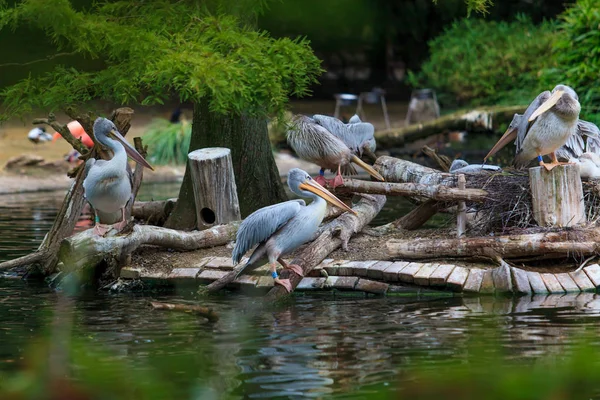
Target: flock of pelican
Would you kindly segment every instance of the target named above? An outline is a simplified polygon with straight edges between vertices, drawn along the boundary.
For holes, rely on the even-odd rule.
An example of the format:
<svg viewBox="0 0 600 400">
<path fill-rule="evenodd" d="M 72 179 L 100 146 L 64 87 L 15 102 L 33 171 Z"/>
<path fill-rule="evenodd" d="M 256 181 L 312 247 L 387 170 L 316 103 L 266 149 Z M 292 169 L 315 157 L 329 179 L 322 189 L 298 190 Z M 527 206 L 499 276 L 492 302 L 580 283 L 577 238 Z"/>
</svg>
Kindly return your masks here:
<svg viewBox="0 0 600 400">
<path fill-rule="evenodd" d="M 281 258 L 313 239 L 325 215 L 327 202 L 355 215 L 352 209 L 324 187 L 327 183 L 333 188 L 343 184 L 342 174 L 356 174 L 356 164 L 378 181 L 385 180 L 375 169 L 360 158 L 365 151 L 375 152 L 374 125 L 362 121 L 355 115 L 346 124 L 336 118 L 323 115 L 296 116 L 287 134 L 287 141 L 300 158 L 314 163 L 321 167 L 319 175 L 313 178 L 303 170 L 295 168 L 289 172 L 287 182 L 291 191 L 300 197 L 312 200 L 308 206 L 304 200 L 292 200 L 262 208 L 249 215 L 242 223 L 238 231 L 232 257 L 236 265 L 251 248 L 256 247 L 248 261 L 237 270 L 238 275 L 268 263 L 274 281 L 291 291 L 289 280 L 280 279 L 277 272 L 277 263 L 301 276 L 302 268 L 287 263 Z M 553 90 L 541 93 L 529 106 L 523 115 L 516 114 L 508 129 L 487 155 L 484 162 L 511 141 L 515 141 L 516 151 L 514 162 L 517 167 L 523 167 L 535 160 L 549 171 L 560 164 L 579 163 L 582 177 L 600 177 L 600 131 L 596 125 L 579 119 L 580 105 L 574 89 L 564 85 L 557 85 Z M 123 137 L 113 123 L 105 118 L 98 118 L 93 125 L 93 134 L 97 142 L 108 148 L 114 154 L 110 160 L 89 159 L 85 165 L 84 194 L 96 213 L 94 232 L 103 236 L 112 226 L 100 224 L 99 214 L 121 212 L 122 219 L 115 227 L 120 230 L 126 224 L 125 207 L 132 198 L 132 173 L 127 161 L 128 156 L 149 169 L 153 168 Z M 461 160 L 455 160 L 450 172 L 499 169 L 485 164 L 469 165 Z M 327 168 L 336 174 L 332 180 L 325 180 L 324 173 Z M 542 158 L 547 155 L 551 163 L 545 163 Z"/>
</svg>

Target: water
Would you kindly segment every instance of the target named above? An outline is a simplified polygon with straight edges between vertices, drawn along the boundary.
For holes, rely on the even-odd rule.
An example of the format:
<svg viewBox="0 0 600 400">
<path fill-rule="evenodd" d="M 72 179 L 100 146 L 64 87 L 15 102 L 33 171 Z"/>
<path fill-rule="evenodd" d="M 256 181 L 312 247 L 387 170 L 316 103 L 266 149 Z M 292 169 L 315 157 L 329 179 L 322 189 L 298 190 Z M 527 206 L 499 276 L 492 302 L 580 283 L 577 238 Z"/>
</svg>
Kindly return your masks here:
<svg viewBox="0 0 600 400">
<path fill-rule="evenodd" d="M 344 393 L 367 398 L 383 387 L 392 390 L 405 379 L 402 374 L 417 364 L 436 369 L 455 361 L 463 362 L 471 357 L 470 344 L 476 339 L 493 347 L 497 341 L 505 351 L 505 359 L 532 360 L 548 354 L 562 355 L 566 346 L 578 337 L 585 328 L 596 330 L 600 319 L 600 297 L 594 294 L 524 298 L 397 297 L 373 298 L 340 297 L 329 294 L 297 296 L 291 304 L 267 310 L 261 299 L 234 295 L 197 299 L 192 288 L 180 287 L 170 294 L 86 294 L 65 305 L 63 297 L 42 285 L 7 279 L 0 281 L 0 373 L 18 371 L 35 360 L 32 349 L 67 333 L 71 342 L 82 345 L 71 350 L 74 370 L 105 388 L 112 387 L 115 377 L 109 379 L 107 371 L 125 371 L 119 375 L 128 385 L 154 385 L 150 391 L 167 390 L 169 398 L 193 399 L 230 398 L 319 398 Z M 63 196 L 62 192 L 0 197 L 0 261 L 24 254 L 36 248 L 51 225 Z M 221 318 L 215 325 L 191 314 L 153 311 L 149 306 L 149 300 L 178 302 L 195 301 L 216 309 Z M 143 200 L 170 198 L 176 194 L 178 185 L 144 185 L 139 196 Z M 379 223 L 388 222 L 407 204 L 390 202 Z M 52 328 L 52 322 L 58 315 L 61 319 L 58 328 Z"/>
</svg>

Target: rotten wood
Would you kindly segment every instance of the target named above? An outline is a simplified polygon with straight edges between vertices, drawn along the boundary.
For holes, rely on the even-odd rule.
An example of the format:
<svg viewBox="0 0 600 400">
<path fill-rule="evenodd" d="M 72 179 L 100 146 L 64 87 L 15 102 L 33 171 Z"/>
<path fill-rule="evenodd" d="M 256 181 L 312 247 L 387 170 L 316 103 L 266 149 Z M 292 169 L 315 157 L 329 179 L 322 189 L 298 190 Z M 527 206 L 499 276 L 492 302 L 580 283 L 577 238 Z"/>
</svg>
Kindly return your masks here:
<svg viewBox="0 0 600 400">
<path fill-rule="evenodd" d="M 154 310 L 171 310 L 176 311 L 191 312 L 199 315 L 206 318 L 211 322 L 215 322 L 219 320 L 219 316 L 213 309 L 206 307 L 194 305 L 182 304 L 155 302 L 154 301 L 150 303 Z"/>
<path fill-rule="evenodd" d="M 191 172 L 195 203 L 197 230 L 207 229 L 213 226 L 224 224 L 241 219 L 240 210 L 230 149 L 216 147 L 199 149 L 188 154 L 188 166 Z"/>
<path fill-rule="evenodd" d="M 599 253 L 600 247 L 600 229 L 587 229 L 585 230 L 571 230 L 567 231 L 490 237 L 478 237 L 454 239 L 412 239 L 408 240 L 392 239 L 386 243 L 389 256 L 394 258 L 409 259 L 456 258 L 494 258 L 499 256 L 505 259 L 515 259 L 532 256 L 544 256 L 548 258 L 580 257 Z"/>
<path fill-rule="evenodd" d="M 484 202 L 487 198 L 488 194 L 485 190 L 469 188 L 457 188 L 440 185 L 433 185 L 414 183 L 401 183 L 381 182 L 367 181 L 355 179 L 344 179 L 344 184 L 335 188 L 336 194 L 341 193 L 356 193 L 379 194 L 389 196 L 394 196 L 423 197 L 440 201 L 452 202 L 461 201 Z"/>
<path fill-rule="evenodd" d="M 177 201 L 177 198 L 172 198 L 162 201 L 157 201 L 135 202 L 132 211 L 132 216 L 140 220 L 150 222 L 154 225 L 160 226 L 166 219 L 172 211 Z"/>
</svg>

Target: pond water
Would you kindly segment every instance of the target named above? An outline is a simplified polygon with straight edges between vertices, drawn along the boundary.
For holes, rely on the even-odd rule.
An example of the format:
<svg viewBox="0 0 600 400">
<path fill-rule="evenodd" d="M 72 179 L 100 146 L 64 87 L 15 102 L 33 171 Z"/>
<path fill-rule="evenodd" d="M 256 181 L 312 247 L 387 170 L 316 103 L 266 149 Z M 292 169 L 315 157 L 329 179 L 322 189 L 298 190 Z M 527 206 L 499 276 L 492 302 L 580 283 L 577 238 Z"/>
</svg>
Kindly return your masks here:
<svg viewBox="0 0 600 400">
<path fill-rule="evenodd" d="M 506 359 L 535 359 L 544 355 L 560 354 L 583 330 L 596 329 L 600 320 L 600 298 L 590 293 L 573 296 L 526 297 L 517 299 L 485 297 L 471 298 L 427 295 L 377 298 L 351 297 L 329 294 L 299 295 L 289 304 L 266 310 L 260 299 L 235 294 L 200 300 L 217 311 L 222 318 L 214 325 L 190 314 L 152 311 L 148 300 L 177 301 L 196 301 L 194 288 L 178 287 L 174 293 L 130 294 L 93 293 L 83 295 L 65 304 L 65 298 L 42 284 L 33 284 L 11 279 L 0 279 L 0 375 L 21 370 L 33 362 L 32 348 L 65 335 L 84 349 L 70 348 L 73 370 L 82 375 L 89 371 L 88 380 L 105 389 L 119 379 L 123 386 L 148 387 L 155 393 L 165 389 L 173 399 L 269 398 L 318 398 L 344 394 L 349 397 L 369 398 L 383 390 L 395 391 L 403 386 L 404 373 L 417 364 L 429 368 L 440 368 L 451 362 L 463 362 L 471 357 L 471 342 L 481 340 L 489 347 L 500 346 Z M 0 262 L 34 250 L 50 227 L 63 197 L 62 192 L 0 197 Z M 143 185 L 140 200 L 163 199 L 175 196 L 178 184 L 168 185 Z M 388 222 L 408 205 L 390 201 L 376 223 Z M 132 397 L 116 396 L 111 398 L 146 398 L 140 393 Z M 106 371 L 125 371 L 118 378 Z M 61 321 L 52 329 L 52 321 L 59 316 Z"/>
</svg>

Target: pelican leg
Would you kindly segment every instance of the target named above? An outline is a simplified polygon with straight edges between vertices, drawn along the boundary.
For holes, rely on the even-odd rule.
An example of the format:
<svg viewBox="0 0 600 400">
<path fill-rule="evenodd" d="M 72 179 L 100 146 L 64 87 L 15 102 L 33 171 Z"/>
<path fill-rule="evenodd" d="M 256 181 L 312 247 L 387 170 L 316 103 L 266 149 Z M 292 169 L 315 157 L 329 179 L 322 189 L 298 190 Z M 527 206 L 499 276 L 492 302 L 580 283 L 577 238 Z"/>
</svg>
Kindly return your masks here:
<svg viewBox="0 0 600 400">
<path fill-rule="evenodd" d="M 292 271 L 298 275 L 302 277 L 304 277 L 304 273 L 302 269 L 299 265 L 295 264 L 289 264 L 286 262 L 280 257 L 279 259 L 278 257 L 278 262 L 285 268 L 283 269 L 288 269 Z"/>
<path fill-rule="evenodd" d="M 559 162 L 554 152 L 552 152 L 548 154 L 552 161 L 550 164 L 543 163 L 543 161 L 540 162 L 540 165 L 545 167 L 548 171 L 550 171 L 555 167 L 559 165 L 565 165 L 574 164 L 570 162 Z M 538 157 L 538 159 L 540 158 L 542 157 Z"/>
<path fill-rule="evenodd" d="M 114 225 L 117 229 L 119 231 L 121 231 L 127 224 L 127 222 L 125 216 L 125 207 L 121 208 L 122 216 L 122 220 L 118 223 Z"/>
<path fill-rule="evenodd" d="M 292 287 L 289 279 L 280 279 L 276 271 L 276 264 L 277 263 L 274 262 L 270 263 L 270 268 L 271 276 L 273 277 L 275 285 L 276 284 L 278 284 L 284 287 L 289 294 L 292 290 Z"/>
<path fill-rule="evenodd" d="M 97 215 L 95 215 L 95 224 L 93 229 L 93 233 L 99 236 L 103 236 L 111 229 L 111 225 L 101 224 Z"/>
<path fill-rule="evenodd" d="M 340 166 L 339 164 L 337 173 L 331 185 L 334 190 L 336 187 L 344 184 L 344 182 L 343 178 L 341 174 L 341 164 Z"/>
<path fill-rule="evenodd" d="M 324 170 L 325 169 L 321 168 L 318 176 L 314 178 L 316 182 L 320 184 L 321 186 L 325 186 L 328 182 L 324 177 Z"/>
</svg>

